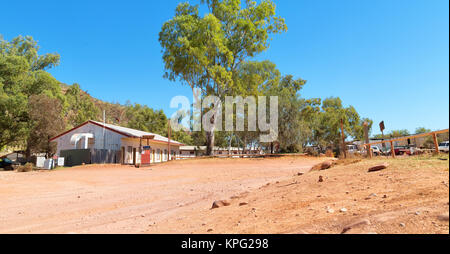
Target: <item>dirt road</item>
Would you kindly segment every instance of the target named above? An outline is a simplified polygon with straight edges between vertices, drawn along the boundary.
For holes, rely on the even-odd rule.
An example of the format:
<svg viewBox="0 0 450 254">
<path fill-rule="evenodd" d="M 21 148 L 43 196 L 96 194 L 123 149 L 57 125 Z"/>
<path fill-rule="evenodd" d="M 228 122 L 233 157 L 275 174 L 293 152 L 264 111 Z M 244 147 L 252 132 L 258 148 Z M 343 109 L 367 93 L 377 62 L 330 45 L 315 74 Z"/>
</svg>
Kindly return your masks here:
<svg viewBox="0 0 450 254">
<path fill-rule="evenodd" d="M 423 158 L 405 157 L 394 160 L 382 158 L 340 165 L 324 171 L 314 171 L 301 176 L 297 176 L 262 187 L 249 193 L 245 193 L 232 200 L 231 206 L 210 210 L 204 209 L 192 214 L 187 214 L 183 217 L 179 216 L 178 220 L 166 220 L 161 222 L 162 227 L 150 227 L 148 233 L 166 232 L 205 233 L 236 233 L 252 234 L 256 233 L 297 234 L 449 234 L 449 166 L 448 157 L 445 161 L 435 158 Z M 368 168 L 387 161 L 391 165 L 383 171 L 369 173 Z M 320 177 L 323 181 L 319 182 Z"/>
<path fill-rule="evenodd" d="M 307 171 L 322 159 L 292 157 L 275 159 L 245 159 L 239 160 L 227 159 L 188 161 L 180 161 L 139 169 L 123 166 L 89 166 L 45 172 L 18 173 L 14 172 L 0 172 L 0 233 L 190 233 L 191 228 L 173 227 L 180 221 L 186 221 L 191 216 L 208 213 L 213 201 L 256 190 L 266 184 L 289 179 L 298 173 Z"/>
</svg>

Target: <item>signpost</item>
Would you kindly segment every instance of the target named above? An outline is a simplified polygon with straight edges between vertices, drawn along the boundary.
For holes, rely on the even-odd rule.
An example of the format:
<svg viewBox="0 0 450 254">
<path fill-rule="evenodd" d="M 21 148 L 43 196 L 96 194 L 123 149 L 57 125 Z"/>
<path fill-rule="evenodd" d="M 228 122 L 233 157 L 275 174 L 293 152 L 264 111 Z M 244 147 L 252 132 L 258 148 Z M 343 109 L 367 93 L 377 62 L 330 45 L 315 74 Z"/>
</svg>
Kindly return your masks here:
<svg viewBox="0 0 450 254">
<path fill-rule="evenodd" d="M 384 142 L 384 136 L 385 124 L 383 120 L 380 124 L 380 128 L 382 135 L 382 139 Z M 386 148 L 386 144 L 384 143 L 382 145 L 384 150 Z M 391 149 L 392 151 L 392 148 Z"/>
</svg>

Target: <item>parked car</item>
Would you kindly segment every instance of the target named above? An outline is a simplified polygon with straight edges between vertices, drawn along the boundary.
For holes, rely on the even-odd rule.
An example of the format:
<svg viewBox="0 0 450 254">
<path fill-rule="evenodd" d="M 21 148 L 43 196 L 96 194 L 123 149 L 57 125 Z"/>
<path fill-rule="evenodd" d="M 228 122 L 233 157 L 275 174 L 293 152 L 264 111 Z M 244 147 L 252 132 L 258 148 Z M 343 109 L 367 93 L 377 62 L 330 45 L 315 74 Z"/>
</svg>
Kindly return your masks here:
<svg viewBox="0 0 450 254">
<path fill-rule="evenodd" d="M 378 156 L 384 155 L 383 154 L 382 150 L 378 147 L 376 146 L 372 146 L 374 147 L 371 147 L 373 155 Z"/>
<path fill-rule="evenodd" d="M 346 147 L 348 153 L 351 154 L 358 154 L 361 152 L 357 149 L 359 148 L 355 145 L 347 145 L 347 149 Z"/>
<path fill-rule="evenodd" d="M 439 144 L 439 151 L 442 152 L 449 153 L 449 141 L 445 141 L 447 142 L 443 142 Z"/>
<path fill-rule="evenodd" d="M 13 163 L 10 159 L 6 158 L 0 158 L 0 168 L 3 168 L 5 170 L 13 170 Z"/>
</svg>

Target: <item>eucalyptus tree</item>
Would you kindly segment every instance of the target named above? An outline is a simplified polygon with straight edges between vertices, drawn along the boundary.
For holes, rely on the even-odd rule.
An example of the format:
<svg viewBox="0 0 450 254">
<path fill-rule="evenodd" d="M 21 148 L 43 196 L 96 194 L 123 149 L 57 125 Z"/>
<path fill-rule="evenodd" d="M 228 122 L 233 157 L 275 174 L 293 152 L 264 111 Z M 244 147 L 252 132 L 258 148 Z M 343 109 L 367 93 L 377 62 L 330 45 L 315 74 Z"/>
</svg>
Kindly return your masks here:
<svg viewBox="0 0 450 254">
<path fill-rule="evenodd" d="M 58 81 L 51 76 L 46 70 L 59 64 L 59 54 L 48 54 L 40 55 L 38 43 L 29 36 L 24 37 L 20 36 L 14 38 L 10 41 L 6 41 L 0 35 L 0 137 L 0 148 L 13 144 L 24 144 L 30 133 L 31 124 L 29 113 L 29 108 L 28 101 L 31 96 L 39 94 L 45 94 L 49 97 L 58 99 L 62 104 L 65 100 Z"/>
<path fill-rule="evenodd" d="M 275 4 L 269 0 L 264 0 L 259 3 L 248 0 L 243 3 L 239 0 L 203 0 L 200 2 L 207 7 L 208 11 L 205 15 L 200 15 L 198 5 L 193 6 L 188 3 L 182 3 L 177 6 L 174 17 L 163 24 L 159 37 L 159 41 L 163 49 L 163 59 L 166 71 L 164 76 L 170 80 L 179 81 L 191 87 L 194 93 L 195 88 L 200 89 L 202 96 L 215 96 L 222 98 L 226 95 L 242 90 L 241 83 L 235 81 L 234 76 L 242 63 L 268 49 L 271 35 L 287 31 L 284 19 L 275 15 Z M 218 118 L 214 116 L 210 119 L 211 127 L 206 130 L 207 153 L 212 155 L 214 144 L 214 134 Z M 219 102 L 215 101 L 213 110 L 218 106 Z"/>
</svg>

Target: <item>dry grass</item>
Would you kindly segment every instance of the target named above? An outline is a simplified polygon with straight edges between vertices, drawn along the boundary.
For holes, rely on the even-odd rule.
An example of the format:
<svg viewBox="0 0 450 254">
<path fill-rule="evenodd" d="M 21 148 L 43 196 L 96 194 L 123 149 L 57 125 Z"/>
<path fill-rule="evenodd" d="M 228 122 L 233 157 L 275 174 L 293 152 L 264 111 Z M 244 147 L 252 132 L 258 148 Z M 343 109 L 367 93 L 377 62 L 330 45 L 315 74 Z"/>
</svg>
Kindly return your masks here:
<svg viewBox="0 0 450 254">
<path fill-rule="evenodd" d="M 19 172 L 30 172 L 34 170 L 34 167 L 32 163 L 28 163 L 22 166 L 17 167 L 16 171 Z"/>
</svg>

